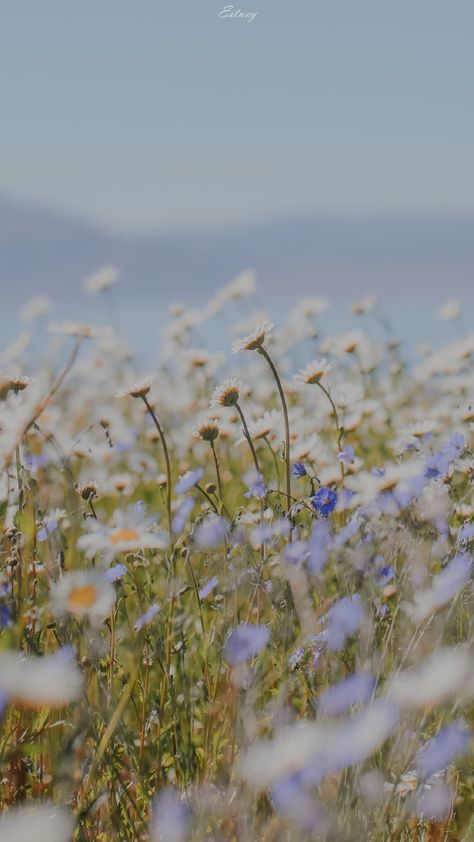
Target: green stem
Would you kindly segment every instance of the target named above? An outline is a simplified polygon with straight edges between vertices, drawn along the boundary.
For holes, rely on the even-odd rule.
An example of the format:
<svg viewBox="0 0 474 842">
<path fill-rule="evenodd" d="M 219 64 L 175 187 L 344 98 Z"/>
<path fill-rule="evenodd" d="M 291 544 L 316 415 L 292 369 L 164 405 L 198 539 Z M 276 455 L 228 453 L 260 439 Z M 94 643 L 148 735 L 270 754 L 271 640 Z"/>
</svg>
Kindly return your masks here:
<svg viewBox="0 0 474 842">
<path fill-rule="evenodd" d="M 217 482 L 219 496 L 221 508 L 226 514 L 226 510 L 223 498 L 222 485 L 220 473 L 219 462 L 216 451 L 214 440 L 211 439 L 210 444 L 212 451 L 215 467 Z"/>
<path fill-rule="evenodd" d="M 167 510 L 169 531 L 171 536 L 172 531 L 171 524 L 172 520 L 171 513 L 171 470 L 168 450 L 163 430 L 145 394 L 141 396 L 153 421 L 160 437 L 164 453 L 166 466 L 167 484 Z"/>
<path fill-rule="evenodd" d="M 272 447 L 270 442 L 266 436 L 262 436 L 267 445 L 271 453 L 274 466 L 276 475 L 278 490 L 280 490 L 280 472 L 278 464 L 278 460 L 275 452 Z"/>
<path fill-rule="evenodd" d="M 318 381 L 316 385 L 321 389 L 326 396 L 330 403 L 334 413 L 337 433 L 338 437 L 338 446 L 340 445 L 342 438 L 344 434 L 344 429 L 340 426 L 339 421 L 337 410 L 334 402 L 328 390 Z"/>
<path fill-rule="evenodd" d="M 287 405 L 281 381 L 275 366 L 270 356 L 264 347 L 262 346 L 257 350 L 266 360 L 271 370 L 277 386 L 281 402 L 284 420 L 285 434 L 285 455 L 286 477 L 286 491 L 288 502 L 291 497 L 291 484 L 290 461 L 290 431 Z"/>
<path fill-rule="evenodd" d="M 257 473 L 261 474 L 261 472 L 258 460 L 254 446 L 250 435 L 246 421 L 242 411 L 238 403 L 236 403 L 235 406 L 239 415 L 240 419 L 242 423 L 244 436 L 246 438 L 250 448 Z"/>
</svg>

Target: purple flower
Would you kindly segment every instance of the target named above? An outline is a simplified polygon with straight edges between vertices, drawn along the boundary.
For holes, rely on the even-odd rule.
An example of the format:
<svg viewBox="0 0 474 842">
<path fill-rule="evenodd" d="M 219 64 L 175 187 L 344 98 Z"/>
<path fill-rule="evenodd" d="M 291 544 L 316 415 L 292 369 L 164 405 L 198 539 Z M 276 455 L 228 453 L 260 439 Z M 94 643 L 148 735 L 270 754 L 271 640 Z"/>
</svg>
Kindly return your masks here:
<svg viewBox="0 0 474 842">
<path fill-rule="evenodd" d="M 445 768 L 466 751 L 471 736 L 471 732 L 464 721 L 460 719 L 444 728 L 434 737 L 425 744 L 419 752 L 416 759 L 416 767 L 420 775 L 425 779 Z"/>
<path fill-rule="evenodd" d="M 122 564 L 118 563 L 111 567 L 105 571 L 105 577 L 107 581 L 112 582 L 117 581 L 121 579 L 126 575 L 128 571 L 126 566 Z"/>
<path fill-rule="evenodd" d="M 200 480 L 203 475 L 204 471 L 202 468 L 196 468 L 198 469 L 188 471 L 180 478 L 175 486 L 175 492 L 178 494 L 184 494 L 196 485 Z"/>
<path fill-rule="evenodd" d="M 337 493 L 328 487 L 323 486 L 315 493 L 311 500 L 313 506 L 319 513 L 325 517 L 335 509 L 337 498 Z"/>
<path fill-rule="evenodd" d="M 179 533 L 183 530 L 189 516 L 194 506 L 194 499 L 190 497 L 184 500 L 178 507 L 174 515 L 172 522 L 172 529 L 175 534 Z"/>
<path fill-rule="evenodd" d="M 2 603 L 0 605 L 0 630 L 5 628 L 11 625 L 13 621 L 12 614 L 10 607 Z"/>
<path fill-rule="evenodd" d="M 298 479 L 303 477 L 308 474 L 305 467 L 302 462 L 295 462 L 291 467 L 291 476 Z"/>
<path fill-rule="evenodd" d="M 395 576 L 395 572 L 392 566 L 388 565 L 384 565 L 379 568 L 375 576 L 375 580 L 377 584 L 383 587 L 393 580 Z"/>
<path fill-rule="evenodd" d="M 269 643 L 270 635 L 268 628 L 262 625 L 252 625 L 243 623 L 232 632 L 226 644 L 224 654 L 225 658 L 229 664 L 234 665 L 242 663 L 250 659 L 260 652 Z"/>
<path fill-rule="evenodd" d="M 319 712 L 325 715 L 336 715 L 341 713 L 353 706 L 359 705 L 369 699 L 375 686 L 375 680 L 373 676 L 367 673 L 360 672 L 352 675 L 340 681 L 323 692 L 319 698 Z"/>
<path fill-rule="evenodd" d="M 297 540 L 286 546 L 283 554 L 285 561 L 295 564 L 301 564 L 304 559 L 308 556 L 309 550 L 307 542 L 302 540 Z"/>
<path fill-rule="evenodd" d="M 251 478 L 246 479 L 248 486 L 248 491 L 243 494 L 247 498 L 254 497 L 258 499 L 262 499 L 267 495 L 268 490 L 263 480 L 263 476 L 254 472 Z"/>
<path fill-rule="evenodd" d="M 199 598 L 202 600 L 206 598 L 214 589 L 217 585 L 219 581 L 217 576 L 213 576 L 200 588 L 199 593 Z"/>
<path fill-rule="evenodd" d="M 346 445 L 346 447 L 339 453 L 337 458 L 346 466 L 350 465 L 354 462 L 355 454 L 354 449 L 352 445 Z"/>
<path fill-rule="evenodd" d="M 328 555 L 331 536 L 330 530 L 328 525 L 325 521 L 319 520 L 313 523 L 311 538 L 309 542 L 309 554 L 307 562 L 307 567 L 310 573 L 320 573 L 324 568 L 327 562 Z"/>
<path fill-rule="evenodd" d="M 227 529 L 226 521 L 220 517 L 211 515 L 200 523 L 195 529 L 193 537 L 196 544 L 199 548 L 212 548 L 221 545 L 226 537 Z"/>
<path fill-rule="evenodd" d="M 327 622 L 328 644 L 329 648 L 336 651 L 341 649 L 345 646 L 347 639 L 359 629 L 363 619 L 363 608 L 359 594 L 349 597 L 345 597 L 336 602 L 327 613 L 326 618 Z"/>
<path fill-rule="evenodd" d="M 185 842 L 188 833 L 189 819 L 189 812 L 187 806 L 181 799 L 178 791 L 170 787 L 163 790 L 154 797 L 152 804 L 152 812 L 150 830 L 150 838 L 151 842 Z"/>
<path fill-rule="evenodd" d="M 51 534 L 56 530 L 58 526 L 58 522 L 53 519 L 44 522 L 44 526 L 39 529 L 37 533 L 37 539 L 39 542 L 43 542 L 47 540 L 50 534 Z"/>
<path fill-rule="evenodd" d="M 160 610 L 159 606 L 155 603 L 150 606 L 146 612 L 137 619 L 134 625 L 135 632 L 141 630 L 145 625 L 149 624 Z"/>
</svg>

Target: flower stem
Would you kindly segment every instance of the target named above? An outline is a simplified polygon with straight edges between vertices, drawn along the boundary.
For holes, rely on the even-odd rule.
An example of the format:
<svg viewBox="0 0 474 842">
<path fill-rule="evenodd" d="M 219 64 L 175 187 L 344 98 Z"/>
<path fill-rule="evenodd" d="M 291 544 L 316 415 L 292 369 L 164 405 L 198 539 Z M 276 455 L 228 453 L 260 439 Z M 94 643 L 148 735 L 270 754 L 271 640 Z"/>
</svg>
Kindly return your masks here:
<svg viewBox="0 0 474 842">
<path fill-rule="evenodd" d="M 337 410 L 334 402 L 328 390 L 324 387 L 319 380 L 316 385 L 321 389 L 326 396 L 330 403 L 334 413 L 337 433 L 338 437 L 337 444 L 340 445 L 342 438 L 344 434 L 344 428 L 340 426 L 338 416 Z"/>
<path fill-rule="evenodd" d="M 285 434 L 285 455 L 286 477 L 286 493 L 288 502 L 291 497 L 291 484 L 290 461 L 290 434 L 288 412 L 286 400 L 281 381 L 275 366 L 270 356 L 264 347 L 262 346 L 257 350 L 266 360 L 271 370 L 275 380 L 279 394 L 281 402 L 284 420 Z"/>
<path fill-rule="evenodd" d="M 221 477 L 220 475 L 219 460 L 217 456 L 214 440 L 211 439 L 210 444 L 212 451 L 215 467 L 217 482 L 219 497 L 222 511 L 226 511 L 224 502 L 223 497 Z"/>
<path fill-rule="evenodd" d="M 238 403 L 236 403 L 235 406 L 239 415 L 240 419 L 242 423 L 244 436 L 246 438 L 250 448 L 257 473 L 261 474 L 261 472 L 258 460 L 254 446 L 250 435 L 246 421 L 242 411 Z"/>
<path fill-rule="evenodd" d="M 163 430 L 158 420 L 156 415 L 149 402 L 146 395 L 142 395 L 142 398 L 159 434 L 164 453 L 166 467 L 167 483 L 167 509 L 169 532 L 172 533 L 171 522 L 172 521 L 171 514 L 171 470 L 168 450 Z"/>
</svg>

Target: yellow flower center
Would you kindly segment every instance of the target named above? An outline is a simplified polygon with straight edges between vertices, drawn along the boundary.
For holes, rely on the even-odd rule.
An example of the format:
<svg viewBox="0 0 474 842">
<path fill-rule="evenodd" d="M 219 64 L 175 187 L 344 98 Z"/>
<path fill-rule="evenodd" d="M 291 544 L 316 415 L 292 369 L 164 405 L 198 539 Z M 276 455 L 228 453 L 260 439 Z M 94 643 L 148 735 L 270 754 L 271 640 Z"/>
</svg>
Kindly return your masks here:
<svg viewBox="0 0 474 842">
<path fill-rule="evenodd" d="M 72 612 L 79 613 L 83 613 L 95 603 L 97 598 L 97 592 L 95 587 L 91 585 L 85 585 L 83 586 L 76 586 L 70 591 L 67 602 L 68 609 Z"/>
<path fill-rule="evenodd" d="M 138 532 L 132 529 L 122 528 L 123 529 L 118 529 L 113 532 L 110 537 L 111 544 L 117 544 L 126 541 L 124 542 L 138 541 L 140 536 Z"/>
</svg>

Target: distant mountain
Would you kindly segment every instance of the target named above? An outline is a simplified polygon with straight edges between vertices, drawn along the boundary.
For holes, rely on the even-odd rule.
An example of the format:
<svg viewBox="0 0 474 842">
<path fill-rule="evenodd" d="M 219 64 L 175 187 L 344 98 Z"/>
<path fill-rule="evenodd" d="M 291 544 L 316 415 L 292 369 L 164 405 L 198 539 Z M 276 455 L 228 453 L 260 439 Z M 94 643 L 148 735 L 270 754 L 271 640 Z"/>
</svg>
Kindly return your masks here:
<svg viewBox="0 0 474 842">
<path fill-rule="evenodd" d="M 139 298 L 152 295 L 157 299 L 184 298 L 193 300 L 202 294 L 207 294 L 245 268 L 255 268 L 263 292 L 282 296 L 303 294 L 358 295 L 368 292 L 405 296 L 472 295 L 474 271 L 474 216 L 455 214 L 403 214 L 350 216 L 314 214 L 219 230 L 158 234 L 140 239 L 110 234 L 93 225 L 55 211 L 25 206 L 6 197 L 0 197 L 0 285 L 19 301 L 34 293 L 47 293 L 61 300 L 74 299 L 84 277 L 106 263 L 116 263 L 121 269 L 125 287 Z"/>
</svg>

